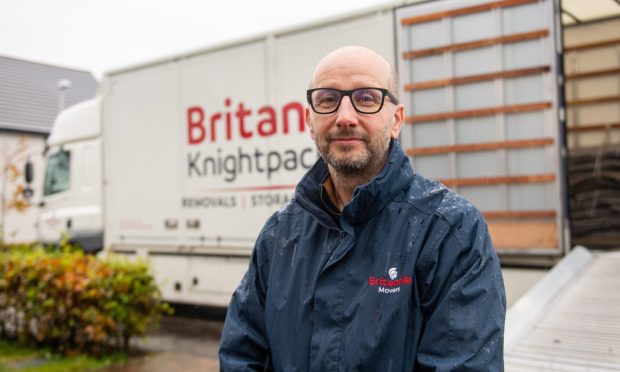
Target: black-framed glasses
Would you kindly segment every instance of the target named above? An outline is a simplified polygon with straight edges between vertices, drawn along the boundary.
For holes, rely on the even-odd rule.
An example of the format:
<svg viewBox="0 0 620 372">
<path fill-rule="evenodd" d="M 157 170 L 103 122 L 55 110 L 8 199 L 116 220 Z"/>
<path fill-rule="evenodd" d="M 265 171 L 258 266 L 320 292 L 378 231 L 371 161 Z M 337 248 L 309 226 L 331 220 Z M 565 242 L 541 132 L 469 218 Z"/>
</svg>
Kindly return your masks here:
<svg viewBox="0 0 620 372">
<path fill-rule="evenodd" d="M 319 88 L 307 90 L 307 99 L 314 112 L 321 114 L 329 114 L 337 111 L 344 96 L 348 96 L 355 110 L 360 113 L 369 114 L 373 114 L 378 112 L 382 109 L 386 95 L 393 104 L 398 104 L 398 100 L 388 89 L 369 87 L 363 87 L 351 90 L 342 90 L 330 88 Z"/>
</svg>

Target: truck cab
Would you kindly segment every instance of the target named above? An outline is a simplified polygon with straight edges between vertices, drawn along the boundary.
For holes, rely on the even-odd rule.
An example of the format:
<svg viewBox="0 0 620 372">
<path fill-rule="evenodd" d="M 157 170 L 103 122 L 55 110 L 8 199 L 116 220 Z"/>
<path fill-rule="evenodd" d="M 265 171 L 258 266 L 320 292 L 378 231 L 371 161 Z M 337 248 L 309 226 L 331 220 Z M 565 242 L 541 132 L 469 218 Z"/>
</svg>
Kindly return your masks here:
<svg viewBox="0 0 620 372">
<path fill-rule="evenodd" d="M 45 155 L 46 164 L 38 224 L 38 241 L 45 243 L 55 243 L 66 237 L 70 243 L 76 244 L 89 253 L 95 253 L 103 248 L 102 190 L 101 147 L 101 98 L 95 98 L 76 105 L 60 113 L 55 122 L 47 143 Z"/>
</svg>

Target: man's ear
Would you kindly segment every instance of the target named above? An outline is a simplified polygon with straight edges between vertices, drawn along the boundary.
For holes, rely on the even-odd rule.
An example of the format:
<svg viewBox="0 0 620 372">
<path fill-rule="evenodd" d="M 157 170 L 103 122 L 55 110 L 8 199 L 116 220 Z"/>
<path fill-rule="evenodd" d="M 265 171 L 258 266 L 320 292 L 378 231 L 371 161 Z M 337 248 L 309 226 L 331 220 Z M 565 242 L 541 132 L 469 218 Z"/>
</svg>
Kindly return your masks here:
<svg viewBox="0 0 620 372">
<path fill-rule="evenodd" d="M 311 113 L 310 108 L 311 107 L 307 106 L 305 108 L 304 119 L 305 117 L 305 122 L 309 129 L 311 138 L 314 140 L 315 140 L 315 136 L 314 127 L 312 123 Z"/>
<path fill-rule="evenodd" d="M 397 105 L 394 113 L 392 117 L 392 125 L 390 129 L 390 137 L 393 139 L 397 139 L 402 128 L 404 121 L 404 105 L 402 104 Z"/>
</svg>

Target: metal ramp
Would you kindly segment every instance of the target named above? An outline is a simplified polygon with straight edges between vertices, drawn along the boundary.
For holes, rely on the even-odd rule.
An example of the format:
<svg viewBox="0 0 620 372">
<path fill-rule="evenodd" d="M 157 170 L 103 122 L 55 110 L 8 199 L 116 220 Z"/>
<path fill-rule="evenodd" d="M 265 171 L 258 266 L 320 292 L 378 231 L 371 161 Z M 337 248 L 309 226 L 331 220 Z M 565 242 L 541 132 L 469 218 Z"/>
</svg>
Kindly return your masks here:
<svg viewBox="0 0 620 372">
<path fill-rule="evenodd" d="M 506 372 L 546 371 L 620 371 L 620 252 L 593 253 L 582 247 L 577 247 L 555 267 L 508 311 L 506 322 L 505 347 L 505 368 Z"/>
</svg>

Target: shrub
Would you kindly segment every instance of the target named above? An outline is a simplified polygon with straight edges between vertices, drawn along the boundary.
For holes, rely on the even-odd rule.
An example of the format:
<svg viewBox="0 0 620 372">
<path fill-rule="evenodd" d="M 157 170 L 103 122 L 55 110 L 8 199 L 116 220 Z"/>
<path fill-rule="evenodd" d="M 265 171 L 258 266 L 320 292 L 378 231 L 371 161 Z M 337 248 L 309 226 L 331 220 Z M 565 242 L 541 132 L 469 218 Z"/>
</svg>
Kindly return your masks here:
<svg viewBox="0 0 620 372">
<path fill-rule="evenodd" d="M 83 352 L 98 354 L 111 347 L 128 349 L 130 337 L 143 335 L 149 326 L 156 324 L 161 314 L 170 311 L 170 306 L 160 301 L 160 293 L 145 261 L 131 261 L 111 256 L 101 259 L 64 245 L 61 249 L 54 250 L 36 246 L 0 250 L 0 335 L 16 339 L 22 344 L 49 345 L 64 353 Z"/>
</svg>

